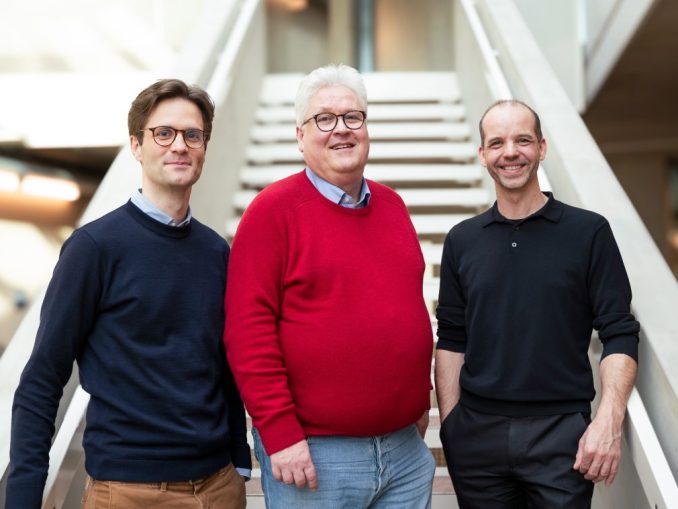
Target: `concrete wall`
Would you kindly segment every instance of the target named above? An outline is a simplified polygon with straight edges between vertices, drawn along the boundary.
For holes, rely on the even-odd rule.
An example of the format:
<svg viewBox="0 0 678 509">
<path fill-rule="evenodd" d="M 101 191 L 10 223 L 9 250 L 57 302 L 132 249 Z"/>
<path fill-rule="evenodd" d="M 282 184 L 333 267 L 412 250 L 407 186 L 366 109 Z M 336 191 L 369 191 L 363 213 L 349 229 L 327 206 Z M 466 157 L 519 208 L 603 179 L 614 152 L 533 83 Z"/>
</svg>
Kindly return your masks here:
<svg viewBox="0 0 678 509">
<path fill-rule="evenodd" d="M 308 72 L 318 67 L 328 63 L 328 17 L 326 9 L 311 3 L 306 9 L 298 12 L 292 12 L 273 5 L 267 5 L 266 12 L 267 60 L 267 69 L 270 73 L 293 72 Z M 350 33 L 345 36 L 350 37 Z"/>
<path fill-rule="evenodd" d="M 350 0 L 328 0 L 327 9 L 311 2 L 306 9 L 298 12 L 290 12 L 274 5 L 267 6 L 268 72 L 307 72 L 328 62 L 343 63 L 356 66 L 357 43 L 356 36 L 355 5 Z M 374 35 L 375 71 L 420 71 L 453 70 L 452 34 L 450 28 L 452 21 L 452 2 L 448 0 L 375 0 L 375 18 Z"/>
<path fill-rule="evenodd" d="M 606 154 L 606 158 L 635 207 L 660 250 L 666 255 L 669 250 L 666 233 L 671 226 L 668 163 L 664 154 L 660 153 L 629 153 L 625 154 Z"/>
<path fill-rule="evenodd" d="M 538 0 L 513 0 L 518 8 L 545 56 L 576 109 L 581 112 L 585 107 L 584 78 L 584 48 L 581 40 L 580 27 L 582 13 L 579 12 L 579 2 L 567 0 L 559 0 L 546 2 Z"/>
<path fill-rule="evenodd" d="M 375 65 L 377 71 L 450 71 L 453 67 L 452 34 L 450 28 L 452 24 L 452 3 L 448 0 L 422 0 L 415 2 L 408 0 L 377 0 L 375 8 Z"/>
</svg>

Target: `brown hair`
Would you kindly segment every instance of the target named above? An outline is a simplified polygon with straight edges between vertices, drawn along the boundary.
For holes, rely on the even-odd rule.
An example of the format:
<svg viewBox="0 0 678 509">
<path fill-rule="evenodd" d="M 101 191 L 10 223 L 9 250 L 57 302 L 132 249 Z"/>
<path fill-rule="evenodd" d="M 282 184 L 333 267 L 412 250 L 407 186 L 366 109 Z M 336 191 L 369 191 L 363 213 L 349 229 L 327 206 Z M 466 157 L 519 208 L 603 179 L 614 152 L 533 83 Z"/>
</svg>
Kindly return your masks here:
<svg viewBox="0 0 678 509">
<path fill-rule="evenodd" d="M 214 103 L 206 91 L 196 85 L 189 85 L 178 79 L 165 79 L 159 80 L 140 92 L 131 105 L 128 115 L 128 126 L 129 134 L 137 137 L 139 144 L 143 144 L 143 130 L 148 119 L 155 107 L 163 100 L 175 98 L 183 98 L 195 104 L 201 112 L 203 120 L 206 145 L 211 133 L 215 107 Z"/>
<path fill-rule="evenodd" d="M 483 128 L 483 122 L 487 114 L 496 107 L 505 105 L 516 106 L 521 106 L 527 109 L 534 116 L 534 127 L 537 138 L 539 141 L 543 138 L 540 119 L 537 113 L 528 105 L 522 101 L 514 99 L 502 99 L 495 102 L 487 108 L 487 109 L 483 114 L 479 122 L 479 129 L 481 141 L 481 145 L 484 145 L 485 135 Z"/>
</svg>

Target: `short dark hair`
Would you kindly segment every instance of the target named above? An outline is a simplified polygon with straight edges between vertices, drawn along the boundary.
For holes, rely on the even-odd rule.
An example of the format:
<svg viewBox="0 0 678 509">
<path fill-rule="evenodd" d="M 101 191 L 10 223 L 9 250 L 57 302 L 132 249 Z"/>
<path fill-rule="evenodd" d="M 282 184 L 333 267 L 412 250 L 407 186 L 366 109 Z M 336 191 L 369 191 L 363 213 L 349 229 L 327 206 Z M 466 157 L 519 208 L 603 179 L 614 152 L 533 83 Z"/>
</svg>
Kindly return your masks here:
<svg viewBox="0 0 678 509">
<path fill-rule="evenodd" d="M 137 137 L 139 144 L 143 144 L 143 130 L 148 119 L 155 107 L 163 100 L 177 98 L 183 98 L 195 104 L 201 112 L 203 120 L 203 130 L 205 134 L 205 145 L 210 138 L 215 107 L 214 103 L 206 91 L 196 85 L 188 85 L 180 79 L 163 79 L 157 81 L 140 92 L 131 105 L 128 115 L 128 126 L 129 134 Z"/>
<path fill-rule="evenodd" d="M 538 140 L 543 138 L 540 119 L 537 113 L 528 105 L 524 102 L 516 99 L 504 99 L 496 101 L 485 110 L 479 122 L 479 129 L 481 141 L 481 145 L 484 145 L 485 135 L 483 128 L 483 122 L 487 114 L 496 107 L 504 105 L 521 106 L 527 109 L 533 115 L 535 132 Z"/>
</svg>

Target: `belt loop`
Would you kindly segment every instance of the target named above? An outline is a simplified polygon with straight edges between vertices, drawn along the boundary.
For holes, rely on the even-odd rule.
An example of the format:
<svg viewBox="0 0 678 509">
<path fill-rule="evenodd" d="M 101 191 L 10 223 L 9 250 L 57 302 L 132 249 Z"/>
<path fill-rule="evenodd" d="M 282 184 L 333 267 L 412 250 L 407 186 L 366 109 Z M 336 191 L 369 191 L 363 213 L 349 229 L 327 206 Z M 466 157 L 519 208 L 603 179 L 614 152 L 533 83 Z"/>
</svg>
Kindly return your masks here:
<svg viewBox="0 0 678 509">
<path fill-rule="evenodd" d="M 160 489 L 161 492 L 166 492 L 167 490 L 167 482 L 161 482 Z"/>
</svg>

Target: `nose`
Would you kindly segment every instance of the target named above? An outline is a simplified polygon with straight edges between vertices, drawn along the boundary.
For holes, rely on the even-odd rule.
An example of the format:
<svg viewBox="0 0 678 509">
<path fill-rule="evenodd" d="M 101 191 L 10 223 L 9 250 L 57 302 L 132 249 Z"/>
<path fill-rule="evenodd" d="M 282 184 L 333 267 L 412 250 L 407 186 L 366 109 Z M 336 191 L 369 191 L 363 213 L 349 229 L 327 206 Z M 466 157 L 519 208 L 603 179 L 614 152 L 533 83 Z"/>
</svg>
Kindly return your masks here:
<svg viewBox="0 0 678 509">
<path fill-rule="evenodd" d="M 518 152 L 516 144 L 512 141 L 507 141 L 504 147 L 504 156 L 507 157 L 512 157 L 517 156 Z"/>
<path fill-rule="evenodd" d="M 174 140 L 171 145 L 171 150 L 176 151 L 183 152 L 188 150 L 187 146 L 184 139 L 184 132 L 177 132 L 176 136 Z"/>
<path fill-rule="evenodd" d="M 344 132 L 349 131 L 349 129 L 346 125 L 345 121 L 345 117 L 342 115 L 337 118 L 337 124 L 334 129 L 334 131 Z"/>
</svg>

